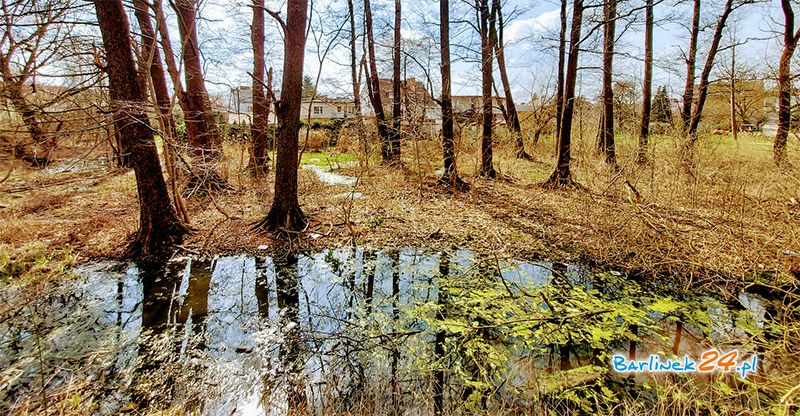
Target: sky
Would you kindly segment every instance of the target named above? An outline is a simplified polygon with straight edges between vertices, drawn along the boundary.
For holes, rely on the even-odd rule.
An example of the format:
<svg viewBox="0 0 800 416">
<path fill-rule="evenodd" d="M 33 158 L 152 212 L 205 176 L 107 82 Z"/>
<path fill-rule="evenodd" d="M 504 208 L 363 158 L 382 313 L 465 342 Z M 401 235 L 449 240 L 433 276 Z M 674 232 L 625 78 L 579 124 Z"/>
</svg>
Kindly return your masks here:
<svg viewBox="0 0 800 416">
<path fill-rule="evenodd" d="M 529 102 L 533 94 L 541 95 L 554 88 L 556 57 L 555 48 L 559 25 L 559 4 L 549 1 L 506 0 L 503 5 L 506 24 L 504 36 L 506 58 L 515 101 Z M 252 13 L 247 0 L 201 0 L 198 30 L 209 92 L 225 95 L 235 85 L 249 85 L 252 59 L 249 31 Z M 332 96 L 344 96 L 351 92 L 349 26 L 345 12 L 347 3 L 341 0 L 314 0 L 311 15 L 311 28 L 306 49 L 305 74 L 320 79 L 319 92 Z M 779 32 L 782 16 L 778 0 L 745 5 L 733 13 L 722 46 L 729 43 L 732 36 L 739 42 L 747 41 L 736 49 L 737 61 L 765 71 L 776 66 L 781 50 Z M 691 12 L 689 3 L 673 0 L 656 1 L 655 15 L 657 22 L 654 35 L 654 88 L 665 84 L 673 96 L 678 96 L 686 73 L 681 51 L 688 42 L 688 27 Z M 403 0 L 402 38 L 406 53 L 403 66 L 406 76 L 430 81 L 437 92 L 439 83 L 438 60 L 438 2 L 433 0 Z M 451 0 L 451 27 L 453 91 L 455 95 L 480 95 L 480 71 L 477 60 L 479 41 L 474 29 L 467 22 L 476 20 L 470 2 L 463 0 Z M 632 23 L 618 23 L 618 54 L 615 60 L 615 80 L 632 82 L 641 85 L 643 45 L 643 13 L 637 13 Z M 595 35 L 582 44 L 578 93 L 591 100 L 597 97 L 600 81 L 600 30 L 595 30 Z M 393 0 L 372 0 L 381 77 L 390 77 L 390 45 L 392 38 Z M 283 49 L 282 37 L 275 22 L 267 16 L 267 65 L 275 68 L 275 85 L 279 88 Z M 702 68 L 714 23 L 722 7 L 721 0 L 709 0 L 703 2 L 702 23 L 708 24 L 699 44 L 698 71 Z M 174 12 L 166 10 L 174 46 L 179 44 Z M 285 15 L 285 2 L 267 0 L 268 7 Z M 363 1 L 354 0 L 360 35 Z M 642 5 L 637 1 L 619 4 L 620 12 Z M 716 62 L 728 61 L 730 52 L 723 51 Z M 363 44 L 360 36 L 356 46 L 360 58 Z M 586 21 L 584 35 L 596 24 Z M 587 10 L 588 17 L 600 12 L 600 8 Z"/>
</svg>

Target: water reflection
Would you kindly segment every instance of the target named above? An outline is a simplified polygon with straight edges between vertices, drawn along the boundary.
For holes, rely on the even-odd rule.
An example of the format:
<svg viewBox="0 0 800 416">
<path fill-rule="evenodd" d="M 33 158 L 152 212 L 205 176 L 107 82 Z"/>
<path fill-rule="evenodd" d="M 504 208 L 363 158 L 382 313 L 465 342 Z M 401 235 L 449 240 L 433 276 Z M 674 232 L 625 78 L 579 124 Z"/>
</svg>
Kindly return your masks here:
<svg viewBox="0 0 800 416">
<path fill-rule="evenodd" d="M 566 264 L 499 259 L 466 251 L 442 253 L 410 248 L 398 251 L 370 251 L 359 248 L 334 250 L 310 255 L 283 255 L 272 258 L 243 256 L 218 257 L 207 263 L 190 259 L 154 266 L 102 263 L 80 267 L 76 272 L 85 278 L 74 285 L 66 314 L 99 316 L 90 324 L 74 328 L 79 332 L 113 332 L 113 371 L 125 375 L 133 391 L 130 397 L 108 398 L 105 414 L 115 414 L 125 401 L 185 407 L 204 414 L 355 414 L 505 412 L 511 402 L 524 407 L 532 392 L 544 396 L 554 391 L 554 374 L 602 366 L 610 353 L 641 356 L 653 353 L 692 353 L 699 347 L 712 344 L 734 346 L 764 324 L 765 310 L 758 298 L 741 294 L 736 309 L 702 296 L 692 300 L 699 311 L 662 308 L 663 314 L 641 310 L 649 301 L 647 288 L 623 277 L 592 274 L 586 269 Z M 21 348 L 18 336 L 3 335 L 3 352 Z M 709 328 L 695 315 L 709 316 Z M 595 380 L 599 375 L 589 374 L 585 380 Z"/>
</svg>

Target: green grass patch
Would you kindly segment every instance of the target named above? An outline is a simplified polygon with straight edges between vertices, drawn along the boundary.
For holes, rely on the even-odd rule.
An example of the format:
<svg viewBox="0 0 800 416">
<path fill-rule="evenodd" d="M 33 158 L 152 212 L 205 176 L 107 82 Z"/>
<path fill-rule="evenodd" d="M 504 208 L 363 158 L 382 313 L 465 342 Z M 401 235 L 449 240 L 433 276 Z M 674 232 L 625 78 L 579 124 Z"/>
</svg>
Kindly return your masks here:
<svg viewBox="0 0 800 416">
<path fill-rule="evenodd" d="M 358 161 L 358 156 L 353 154 L 343 153 L 315 152 L 303 152 L 301 159 L 301 164 L 306 165 L 324 166 L 322 167 L 335 166 L 344 163 Z"/>
</svg>

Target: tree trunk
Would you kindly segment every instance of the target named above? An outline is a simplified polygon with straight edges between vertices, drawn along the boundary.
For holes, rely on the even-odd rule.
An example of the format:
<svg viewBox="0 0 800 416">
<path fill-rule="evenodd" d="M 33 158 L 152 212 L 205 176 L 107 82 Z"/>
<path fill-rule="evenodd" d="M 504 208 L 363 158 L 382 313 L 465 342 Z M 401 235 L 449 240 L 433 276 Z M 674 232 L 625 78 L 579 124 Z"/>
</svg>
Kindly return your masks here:
<svg viewBox="0 0 800 416">
<path fill-rule="evenodd" d="M 14 145 L 14 149 L 15 157 L 24 161 L 35 167 L 45 167 L 49 162 L 51 151 L 54 147 L 47 138 L 47 136 L 41 126 L 37 117 L 38 113 L 34 107 L 25 98 L 26 95 L 21 81 L 16 81 L 13 75 L 7 65 L 4 58 L 0 55 L 0 65 L 2 65 L 4 86 L 5 92 L 15 111 L 21 115 L 24 124 L 31 138 L 31 147 L 27 144 L 18 143 Z M 34 145 L 43 144 L 44 146 L 43 152 L 38 151 Z M 120 163 L 121 168 L 127 165 Z"/>
<path fill-rule="evenodd" d="M 686 64 L 686 78 L 682 100 L 681 117 L 684 133 L 688 132 L 691 118 L 692 109 L 694 94 L 695 70 L 696 65 L 697 45 L 699 33 L 699 27 L 701 0 L 694 0 L 692 24 L 690 35 L 690 41 L 689 50 L 685 58 Z"/>
<path fill-rule="evenodd" d="M 778 126 L 773 149 L 773 155 L 775 163 L 779 165 L 785 164 L 786 160 L 786 148 L 789 130 L 791 123 L 791 94 L 792 90 L 791 67 L 791 63 L 796 47 L 797 43 L 800 38 L 800 30 L 795 31 L 794 14 L 790 0 L 781 0 L 781 4 L 784 16 L 784 47 L 780 58 L 778 72 L 778 92 L 779 96 L 778 105 Z"/>
<path fill-rule="evenodd" d="M 361 96 L 360 79 L 358 71 L 358 63 L 356 47 L 357 36 L 356 31 L 357 27 L 355 21 L 353 0 L 348 0 L 348 10 L 351 30 L 350 35 L 351 69 L 355 119 L 357 127 L 357 134 L 364 150 L 364 157 L 365 163 L 368 163 L 368 147 L 365 135 L 363 121 L 361 111 Z"/>
<path fill-rule="evenodd" d="M 646 0 L 645 45 L 644 70 L 643 89 L 642 110 L 637 161 L 642 164 L 647 163 L 648 157 L 649 128 L 651 115 L 652 101 L 652 81 L 653 59 L 653 31 L 654 25 L 653 0 Z"/>
<path fill-rule="evenodd" d="M 137 74 L 130 42 L 130 34 L 126 14 L 121 0 L 95 0 L 94 4 L 101 32 L 107 59 L 111 99 L 117 103 L 115 118 L 115 125 L 127 139 L 127 150 L 130 155 L 135 176 L 140 207 L 140 220 L 138 233 L 130 248 L 131 253 L 138 256 L 149 256 L 165 254 L 171 245 L 179 243 L 189 230 L 178 217 L 171 203 L 162 172 L 153 135 L 147 120 L 144 91 L 137 84 Z"/>
<path fill-rule="evenodd" d="M 555 132 L 557 141 L 560 137 L 560 134 L 564 101 L 564 78 L 565 66 L 566 44 L 567 18 L 567 0 L 562 0 L 560 10 L 560 32 L 559 36 L 557 85 L 555 101 L 556 107 L 556 111 Z"/>
<path fill-rule="evenodd" d="M 228 188 L 220 175 L 216 165 L 222 158 L 222 139 L 215 120 L 210 100 L 205 85 L 200 58 L 200 53 L 196 27 L 196 0 L 175 0 L 174 4 L 178 18 L 182 44 L 182 53 L 186 86 L 187 111 L 184 115 L 189 138 L 192 158 L 192 174 L 188 186 L 189 195 L 217 191 Z"/>
<path fill-rule="evenodd" d="M 153 7 L 155 14 L 155 18 L 157 29 L 159 33 L 161 46 L 164 53 L 164 61 L 180 106 L 185 118 L 185 114 L 189 111 L 186 95 L 180 76 L 179 70 L 175 61 L 175 55 L 171 43 L 167 24 L 164 15 L 162 4 L 163 0 L 155 0 Z M 195 139 L 189 139 L 190 144 Z M 187 136 L 190 134 L 187 130 Z"/>
<path fill-rule="evenodd" d="M 736 115 L 736 72 L 735 68 L 736 62 L 735 53 L 736 49 L 734 44 L 731 49 L 731 58 L 730 81 L 730 111 L 731 129 L 731 133 L 735 142 L 738 142 L 738 125 Z M 736 39 L 732 39 L 734 43 Z"/>
<path fill-rule="evenodd" d="M 558 143 L 558 158 L 557 165 L 553 173 L 544 185 L 548 187 L 555 187 L 574 186 L 575 184 L 571 175 L 571 132 L 574 110 L 574 103 L 578 64 L 579 46 L 581 38 L 581 29 L 584 6 L 583 0 L 574 0 L 572 23 L 570 34 L 570 45 L 566 68 L 564 91 L 564 103 L 561 126 Z"/>
<path fill-rule="evenodd" d="M 497 29 L 494 35 L 496 39 L 494 49 L 505 97 L 507 118 L 507 124 L 514 140 L 516 157 L 520 159 L 531 160 L 531 156 L 525 151 L 523 138 L 518 114 L 515 103 L 513 99 L 510 83 L 506 67 L 504 52 L 504 24 L 502 10 L 502 6 L 500 0 L 493 0 L 493 7 L 497 14 Z"/>
<path fill-rule="evenodd" d="M 265 60 L 265 23 L 264 0 L 253 0 L 253 14 L 251 30 L 251 41 L 254 59 L 253 63 L 252 98 L 253 105 L 252 109 L 253 117 L 251 128 L 252 149 L 249 162 L 251 172 L 257 177 L 267 173 L 269 168 L 268 141 L 268 131 L 269 101 L 264 90 Z"/>
<path fill-rule="evenodd" d="M 719 48 L 720 43 L 727 20 L 733 10 L 733 0 L 727 0 L 722 14 L 717 22 L 710 46 L 703 69 L 701 73 L 697 99 L 693 110 L 689 127 L 689 143 L 691 148 L 696 141 L 697 137 L 696 133 L 700 122 L 710 83 L 709 79 L 714 66 L 714 60 Z"/>
<path fill-rule="evenodd" d="M 183 220 L 188 223 L 189 219 L 178 189 L 176 177 L 177 173 L 174 164 L 175 159 L 173 144 L 177 134 L 176 124 L 172 114 L 172 106 L 163 65 L 156 41 L 156 34 L 151 22 L 149 12 L 151 8 L 149 0 L 134 0 L 133 4 L 135 11 L 135 16 L 139 25 L 142 36 L 142 50 L 143 64 L 140 71 L 151 84 L 158 115 L 163 130 L 162 135 L 165 162 L 170 178 L 170 185 L 174 205 Z M 149 70 L 149 79 L 147 75 L 146 70 Z"/>
<path fill-rule="evenodd" d="M 157 106 L 160 118 L 163 120 L 163 124 L 169 129 L 166 133 L 171 137 L 175 137 L 176 128 L 174 119 L 171 113 L 171 101 L 161 56 L 156 45 L 156 38 L 155 31 L 150 20 L 149 11 L 151 7 L 148 0 L 133 0 L 133 6 L 135 10 L 135 16 L 139 25 L 142 37 L 142 50 L 143 62 L 149 71 L 149 76 L 152 81 L 155 94 L 154 100 Z M 146 71 L 140 67 L 141 72 Z"/>
<path fill-rule="evenodd" d="M 366 33 L 367 37 L 369 69 L 368 80 L 369 84 L 369 98 L 375 113 L 378 132 L 380 136 L 382 163 L 387 164 L 392 164 L 391 140 L 389 134 L 389 128 L 380 93 L 380 84 L 377 69 L 373 29 L 373 23 L 370 0 L 364 0 Z"/>
<path fill-rule="evenodd" d="M 394 40 L 393 45 L 393 76 L 392 89 L 393 93 L 392 102 L 392 117 L 393 125 L 390 134 L 390 138 L 391 164 L 400 164 L 400 147 L 402 120 L 401 79 L 401 0 L 395 0 Z"/>
<path fill-rule="evenodd" d="M 614 127 L 614 102 L 613 79 L 613 62 L 615 38 L 615 27 L 617 15 L 616 8 L 616 0 L 608 0 L 604 2 L 604 35 L 603 68 L 602 86 L 603 90 L 603 112 L 602 123 L 598 143 L 599 150 L 605 155 L 606 162 L 612 165 L 616 165 Z"/>
<path fill-rule="evenodd" d="M 298 182 L 298 141 L 300 125 L 300 116 L 302 101 L 303 68 L 306 38 L 306 21 L 308 0 L 290 0 L 288 4 L 285 34 L 283 74 L 281 93 L 276 112 L 279 125 L 277 139 L 278 148 L 275 180 L 274 199 L 271 208 L 265 219 L 253 225 L 253 229 L 299 231 L 305 228 L 307 220 L 299 205 L 297 192 Z"/>
<path fill-rule="evenodd" d="M 713 67 L 714 60 L 717 53 L 723 32 L 727 19 L 733 11 L 733 0 L 727 0 L 723 12 L 717 21 L 715 29 L 703 69 L 701 73 L 698 89 L 697 98 L 691 113 L 684 143 L 680 152 L 680 156 L 684 169 L 690 176 L 694 176 L 694 148 L 698 138 L 697 131 L 706 99 L 710 82 L 709 78 Z"/>
<path fill-rule="evenodd" d="M 29 163 L 33 167 L 44 167 L 49 163 L 51 154 L 57 145 L 55 135 L 49 134 L 43 129 L 40 119 L 41 114 L 36 105 L 28 99 L 28 94 L 25 90 L 27 79 L 31 78 L 32 90 L 36 90 L 36 53 L 50 26 L 56 18 L 53 14 L 55 5 L 47 5 L 37 12 L 33 11 L 36 7 L 28 11 L 12 11 L 8 18 L 4 17 L 4 27 L 8 25 L 13 27 L 15 21 L 23 16 L 13 13 L 26 13 L 47 14 L 46 20 L 39 25 L 36 33 L 24 39 L 17 40 L 10 30 L 6 37 L 5 30 L 2 41 L 5 50 L 0 52 L 0 79 L 2 86 L 0 93 L 4 102 L 8 99 L 12 107 L 21 117 L 26 130 L 30 136 L 31 142 L 24 142 L 14 141 L 13 146 L 14 157 Z M 11 69 L 12 61 L 17 63 L 18 58 L 25 62 L 18 72 Z M 27 57 L 15 55 L 21 49 L 25 50 Z M 6 2 L 3 2 L 3 11 L 7 11 Z"/>
<path fill-rule="evenodd" d="M 455 149 L 453 111 L 451 93 L 451 73 L 449 27 L 449 0 L 440 0 L 440 35 L 441 47 L 440 51 L 442 88 L 441 97 L 442 124 L 443 158 L 444 172 L 438 183 L 460 190 L 465 190 L 469 188 L 468 184 L 458 177 Z"/>
<path fill-rule="evenodd" d="M 495 10 L 489 10 L 488 0 L 480 0 L 480 22 L 482 89 L 482 130 L 481 153 L 481 166 L 480 175 L 485 177 L 494 178 L 498 175 L 493 166 L 493 147 L 492 136 L 493 114 L 492 86 L 493 82 L 492 64 L 493 56 L 493 48 L 495 41 L 493 32 L 495 31 Z"/>
</svg>

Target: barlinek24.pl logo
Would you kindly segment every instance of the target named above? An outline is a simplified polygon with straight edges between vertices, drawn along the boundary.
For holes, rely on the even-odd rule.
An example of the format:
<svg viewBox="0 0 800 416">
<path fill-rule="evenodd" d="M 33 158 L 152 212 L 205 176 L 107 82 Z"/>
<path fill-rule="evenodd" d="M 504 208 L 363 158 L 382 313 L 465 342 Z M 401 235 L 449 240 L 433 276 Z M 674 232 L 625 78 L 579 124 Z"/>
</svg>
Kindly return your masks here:
<svg viewBox="0 0 800 416">
<path fill-rule="evenodd" d="M 655 373 L 659 372 L 688 373 L 696 372 L 705 373 L 716 371 L 728 372 L 736 371 L 743 379 L 757 370 L 758 357 L 754 354 L 738 363 L 739 354 L 737 350 L 724 353 L 714 350 L 710 350 L 703 353 L 698 361 L 686 355 L 677 359 L 668 359 L 655 354 L 650 355 L 647 360 L 630 360 L 621 354 L 612 356 L 611 364 L 614 370 L 621 373 Z"/>
</svg>

